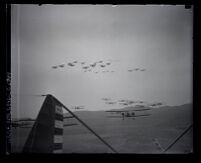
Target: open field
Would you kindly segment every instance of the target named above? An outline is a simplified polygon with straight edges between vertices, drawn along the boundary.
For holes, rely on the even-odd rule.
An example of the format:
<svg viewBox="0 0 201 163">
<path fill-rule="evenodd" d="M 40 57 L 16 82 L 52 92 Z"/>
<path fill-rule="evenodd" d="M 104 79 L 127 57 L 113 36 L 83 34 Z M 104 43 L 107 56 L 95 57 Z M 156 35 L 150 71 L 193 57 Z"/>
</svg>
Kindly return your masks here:
<svg viewBox="0 0 201 163">
<path fill-rule="evenodd" d="M 135 113 L 138 114 L 148 113 L 152 116 L 144 117 L 139 117 L 134 120 L 131 118 L 125 118 L 123 121 L 122 118 L 107 118 L 111 114 L 103 111 L 78 111 L 74 113 L 76 114 L 94 130 L 105 140 L 120 153 L 161 153 L 162 151 L 154 144 L 153 139 L 157 139 L 163 148 L 165 148 L 192 123 L 192 105 L 190 104 L 174 107 L 169 107 L 157 108 L 147 111 Z M 106 146 L 75 119 L 65 119 L 65 124 L 72 123 L 77 123 L 80 125 L 66 127 L 64 128 L 63 147 L 63 153 L 112 153 L 112 151 Z M 193 134 L 192 129 L 187 133 L 166 153 L 189 153 L 193 148 Z M 22 149 L 28 135 L 30 129 L 26 128 L 12 128 L 12 140 L 11 138 L 13 152 L 20 152 Z"/>
</svg>

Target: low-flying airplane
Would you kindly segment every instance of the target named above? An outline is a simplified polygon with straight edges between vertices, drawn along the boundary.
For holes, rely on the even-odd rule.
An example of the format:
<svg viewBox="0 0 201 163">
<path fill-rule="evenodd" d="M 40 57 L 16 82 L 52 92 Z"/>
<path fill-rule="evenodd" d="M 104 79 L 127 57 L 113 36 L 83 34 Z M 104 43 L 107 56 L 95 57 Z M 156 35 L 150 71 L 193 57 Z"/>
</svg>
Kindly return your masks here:
<svg viewBox="0 0 201 163">
<path fill-rule="evenodd" d="M 76 106 L 72 107 L 73 109 L 77 110 L 84 109 L 84 106 Z"/>
<path fill-rule="evenodd" d="M 125 117 L 132 117 L 134 119 L 136 117 L 149 116 L 152 114 L 144 114 L 136 115 L 136 113 L 134 112 L 139 111 L 146 111 L 151 109 L 148 108 L 146 109 L 140 109 L 126 110 L 110 110 L 105 112 L 107 112 L 119 114 L 121 114 L 121 116 L 109 116 L 107 117 L 114 118 L 122 118 L 123 121 Z"/>
<path fill-rule="evenodd" d="M 151 104 L 148 106 L 155 107 L 165 105 L 163 103 L 159 102 L 157 103 Z"/>
</svg>

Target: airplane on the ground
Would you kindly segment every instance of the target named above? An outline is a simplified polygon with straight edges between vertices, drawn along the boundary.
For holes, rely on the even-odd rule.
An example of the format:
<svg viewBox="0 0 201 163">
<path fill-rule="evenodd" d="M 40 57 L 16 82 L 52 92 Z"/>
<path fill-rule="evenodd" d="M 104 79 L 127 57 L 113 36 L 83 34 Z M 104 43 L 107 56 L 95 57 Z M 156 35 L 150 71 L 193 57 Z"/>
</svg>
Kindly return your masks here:
<svg viewBox="0 0 201 163">
<path fill-rule="evenodd" d="M 107 117 L 114 118 L 122 118 L 123 121 L 125 117 L 132 117 L 134 119 L 136 117 L 149 116 L 152 114 L 144 114 L 136 115 L 135 112 L 138 111 L 143 111 L 152 110 L 148 108 L 146 109 L 140 109 L 126 110 L 110 110 L 105 112 L 107 112 L 119 114 L 121 114 L 121 116 L 109 116 Z"/>
</svg>

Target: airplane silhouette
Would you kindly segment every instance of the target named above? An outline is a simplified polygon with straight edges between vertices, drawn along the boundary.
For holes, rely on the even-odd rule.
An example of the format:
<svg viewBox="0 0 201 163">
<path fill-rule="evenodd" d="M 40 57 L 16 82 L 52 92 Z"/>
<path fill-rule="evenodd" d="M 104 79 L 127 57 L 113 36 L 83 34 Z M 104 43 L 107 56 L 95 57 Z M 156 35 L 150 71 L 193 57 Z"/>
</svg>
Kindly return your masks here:
<svg viewBox="0 0 201 163">
<path fill-rule="evenodd" d="M 68 63 L 68 66 L 76 66 L 72 63 Z"/>
<path fill-rule="evenodd" d="M 73 123 L 69 124 L 64 124 L 64 119 L 73 118 L 74 118 L 78 121 L 85 127 L 93 134 L 103 143 L 115 153 L 117 153 L 118 152 L 90 127 L 83 121 L 74 113 L 70 110 L 57 99 L 53 96 L 49 94 L 47 94 L 45 99 L 40 110 L 33 126 L 24 145 L 22 152 L 25 153 L 62 153 L 63 151 L 63 132 L 64 134 L 63 128 L 69 126 L 78 125 Z M 64 117 L 63 115 L 63 109 L 64 109 L 72 116 Z"/>
</svg>

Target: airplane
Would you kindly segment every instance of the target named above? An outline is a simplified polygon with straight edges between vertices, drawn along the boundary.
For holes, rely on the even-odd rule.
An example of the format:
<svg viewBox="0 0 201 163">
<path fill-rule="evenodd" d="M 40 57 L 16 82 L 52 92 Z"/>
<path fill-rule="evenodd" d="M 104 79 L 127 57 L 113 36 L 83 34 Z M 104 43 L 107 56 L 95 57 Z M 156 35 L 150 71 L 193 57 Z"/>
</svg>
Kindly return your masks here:
<svg viewBox="0 0 201 163">
<path fill-rule="evenodd" d="M 85 66 L 81 68 L 85 69 L 88 69 L 90 67 L 88 66 Z"/>
<path fill-rule="evenodd" d="M 109 98 L 102 98 L 102 100 L 107 101 L 112 100 Z"/>
<path fill-rule="evenodd" d="M 112 104 L 110 105 L 117 103 L 115 102 L 104 102 L 107 104 Z"/>
<path fill-rule="evenodd" d="M 159 102 L 157 103 L 152 104 L 148 105 L 152 107 L 159 106 L 163 105 L 163 103 Z"/>
<path fill-rule="evenodd" d="M 142 105 L 135 105 L 135 107 L 144 108 L 146 106 Z"/>
<path fill-rule="evenodd" d="M 72 63 L 68 63 L 68 66 L 76 66 Z"/>
<path fill-rule="evenodd" d="M 121 105 L 130 105 L 127 103 L 121 103 L 123 102 L 119 103 Z"/>
<path fill-rule="evenodd" d="M 63 68 L 65 65 L 66 64 L 59 64 L 61 65 L 52 66 L 53 69 L 57 69 L 59 67 Z"/>
<path fill-rule="evenodd" d="M 43 103 L 31 130 L 25 142 L 22 152 L 25 153 L 63 153 L 63 141 L 64 127 L 78 125 L 74 123 L 66 124 L 64 124 L 64 119 L 73 118 L 74 118 L 81 124 L 86 128 L 93 134 L 105 145 L 114 153 L 118 153 L 115 149 L 98 134 L 82 120 L 73 112 L 64 105 L 57 99 L 52 95 L 48 94 L 45 99 Z M 64 108 L 71 116 L 64 116 L 63 111 Z"/>
<path fill-rule="evenodd" d="M 84 109 L 84 106 L 74 106 L 76 107 L 71 107 L 76 110 L 83 109 Z"/>
<path fill-rule="evenodd" d="M 60 67 L 63 68 L 65 65 L 66 64 L 57 65 Z"/>
<path fill-rule="evenodd" d="M 53 69 L 59 68 L 56 66 L 52 66 Z"/>
<path fill-rule="evenodd" d="M 121 118 L 122 116 L 122 120 L 124 120 L 125 117 L 132 117 L 134 121 L 135 116 L 136 117 L 150 116 L 152 114 L 144 114 L 136 115 L 135 112 L 138 111 L 143 111 L 152 110 L 148 108 L 146 109 L 140 109 L 126 110 L 110 110 L 105 112 L 107 112 L 121 114 L 121 116 L 108 116 L 108 117 L 113 118 Z"/>
<path fill-rule="evenodd" d="M 100 65 L 101 68 L 102 66 L 102 68 L 106 66 L 104 65 Z"/>
<path fill-rule="evenodd" d="M 127 100 L 117 100 L 120 102 L 125 102 Z"/>
<path fill-rule="evenodd" d="M 91 67 L 95 67 L 96 65 L 96 63 L 90 65 Z"/>
</svg>

